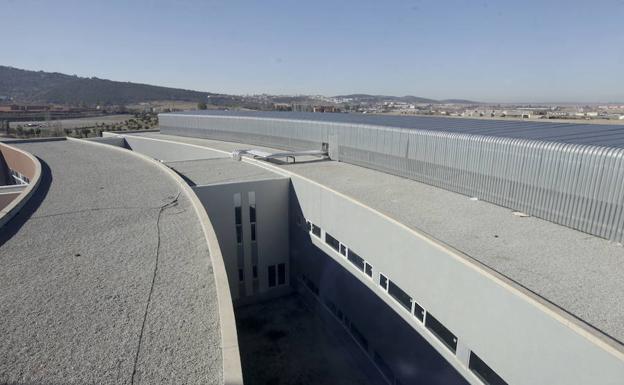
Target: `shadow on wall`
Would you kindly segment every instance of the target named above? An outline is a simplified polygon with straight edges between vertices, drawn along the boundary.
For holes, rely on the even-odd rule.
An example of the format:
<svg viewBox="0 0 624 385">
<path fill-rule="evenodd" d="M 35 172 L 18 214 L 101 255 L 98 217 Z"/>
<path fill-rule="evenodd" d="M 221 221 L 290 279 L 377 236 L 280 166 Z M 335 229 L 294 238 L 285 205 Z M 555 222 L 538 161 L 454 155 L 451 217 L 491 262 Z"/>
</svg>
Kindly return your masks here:
<svg viewBox="0 0 624 385">
<path fill-rule="evenodd" d="M 466 380 L 410 325 L 368 287 L 341 265 L 314 245 L 311 240 L 312 236 L 293 190 L 291 188 L 291 225 L 290 238 L 292 275 L 291 282 L 300 282 L 298 289 L 310 299 L 321 316 L 329 322 L 341 325 L 352 337 L 368 357 L 371 366 L 377 368 L 391 383 L 410 384 L 467 384 Z"/>
<path fill-rule="evenodd" d="M 48 192 L 53 179 L 52 173 L 50 168 L 45 161 L 38 157 L 37 158 L 41 165 L 41 179 L 38 187 L 34 193 L 16 215 L 7 222 L 2 228 L 0 235 L 0 247 L 16 234 L 24 224 L 28 220 L 41 204 Z"/>
</svg>

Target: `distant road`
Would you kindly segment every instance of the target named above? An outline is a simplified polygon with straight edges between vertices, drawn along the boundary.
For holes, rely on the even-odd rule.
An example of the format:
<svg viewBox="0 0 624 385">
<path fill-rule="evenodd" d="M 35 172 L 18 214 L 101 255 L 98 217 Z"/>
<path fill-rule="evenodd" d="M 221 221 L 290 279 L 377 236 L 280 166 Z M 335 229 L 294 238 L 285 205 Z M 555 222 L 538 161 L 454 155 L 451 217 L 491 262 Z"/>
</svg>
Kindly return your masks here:
<svg viewBox="0 0 624 385">
<path fill-rule="evenodd" d="M 27 126 L 28 124 L 41 125 L 40 128 L 44 130 L 49 122 L 51 127 L 58 126 L 59 122 L 62 129 L 72 129 L 89 127 L 93 127 L 97 124 L 109 124 L 121 122 L 134 117 L 130 114 L 122 114 L 118 115 L 110 115 L 94 117 L 70 119 L 52 120 L 48 122 L 44 121 L 18 122 L 11 122 L 9 127 L 15 128 L 20 125 L 25 128 L 32 128 Z"/>
</svg>

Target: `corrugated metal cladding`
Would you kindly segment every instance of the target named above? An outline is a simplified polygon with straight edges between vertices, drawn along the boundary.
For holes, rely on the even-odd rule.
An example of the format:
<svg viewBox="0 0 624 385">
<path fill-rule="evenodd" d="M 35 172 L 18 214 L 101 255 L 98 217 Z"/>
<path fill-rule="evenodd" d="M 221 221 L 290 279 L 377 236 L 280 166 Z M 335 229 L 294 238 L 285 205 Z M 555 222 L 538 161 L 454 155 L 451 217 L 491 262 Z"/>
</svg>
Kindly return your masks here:
<svg viewBox="0 0 624 385">
<path fill-rule="evenodd" d="M 401 176 L 484 200 L 611 240 L 622 242 L 624 223 L 624 159 L 624 126 L 500 121 L 439 118 L 369 116 L 344 114 L 208 112 L 160 114 L 160 124 L 162 133 L 254 144 L 295 150 L 320 148 L 322 143 L 329 143 L 331 158 Z"/>
</svg>

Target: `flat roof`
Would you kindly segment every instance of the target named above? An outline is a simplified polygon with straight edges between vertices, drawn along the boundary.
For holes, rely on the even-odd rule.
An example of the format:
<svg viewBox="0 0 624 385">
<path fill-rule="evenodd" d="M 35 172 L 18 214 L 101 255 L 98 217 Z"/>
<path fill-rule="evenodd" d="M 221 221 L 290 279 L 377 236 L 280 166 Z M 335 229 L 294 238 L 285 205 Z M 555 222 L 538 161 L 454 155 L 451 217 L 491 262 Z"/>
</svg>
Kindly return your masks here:
<svg viewBox="0 0 624 385">
<path fill-rule="evenodd" d="M 529 139 L 576 144 L 596 145 L 600 146 L 624 148 L 624 125 L 620 124 L 557 123 L 546 120 L 533 121 L 493 120 L 462 118 L 365 114 L 347 113 L 321 113 L 266 111 L 225 111 L 211 110 L 209 111 L 191 111 L 167 113 L 161 115 L 176 115 L 250 117 L 276 119 L 283 119 L 370 125 L 399 128 L 429 130 L 467 134 L 481 135 L 510 138 Z"/>
<path fill-rule="evenodd" d="M 12 144 L 39 157 L 43 167 L 43 179 L 37 191 L 18 215 L 3 227 L 0 244 L 0 383 L 56 384 L 65 383 L 222 383 L 221 341 L 217 298 L 208 247 L 197 215 L 175 181 L 156 165 L 114 148 L 74 141 L 55 141 Z"/>
<path fill-rule="evenodd" d="M 475 201 L 466 196 L 404 178 L 341 162 L 331 161 L 318 161 L 283 164 L 276 166 L 319 183 L 348 196 L 404 224 L 462 252 L 530 290 L 620 342 L 624 341 L 624 280 L 624 248 L 619 244 L 537 218 L 516 216 L 512 210 L 483 201 Z M 244 144 L 196 138 L 147 133 L 134 135 L 188 143 L 225 151 L 247 148 L 271 149 Z"/>
<path fill-rule="evenodd" d="M 165 163 L 184 178 L 191 186 L 198 185 L 252 181 L 267 179 L 283 178 L 283 176 L 256 166 L 234 160 L 231 156 L 221 155 L 223 156 L 208 159 L 184 161 L 169 161 Z"/>
</svg>

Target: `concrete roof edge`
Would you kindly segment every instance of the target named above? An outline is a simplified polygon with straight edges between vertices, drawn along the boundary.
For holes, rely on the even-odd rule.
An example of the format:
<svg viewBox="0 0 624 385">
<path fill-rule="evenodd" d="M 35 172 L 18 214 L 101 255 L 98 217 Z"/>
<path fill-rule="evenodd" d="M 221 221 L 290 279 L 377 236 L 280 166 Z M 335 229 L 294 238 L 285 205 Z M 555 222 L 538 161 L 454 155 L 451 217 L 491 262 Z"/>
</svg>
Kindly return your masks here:
<svg viewBox="0 0 624 385">
<path fill-rule="evenodd" d="M 0 147 L 4 146 L 20 153 L 29 158 L 29 159 L 35 166 L 35 174 L 31 181 L 25 189 L 10 203 L 0 211 L 0 229 L 12 218 L 16 215 L 19 211 L 28 201 L 36 191 L 40 184 L 42 173 L 42 168 L 41 164 L 37 158 L 31 154 L 13 146 L 0 142 Z"/>
<path fill-rule="evenodd" d="M 243 384 L 242 369 L 237 334 L 232 298 L 230 293 L 229 284 L 221 250 L 212 224 L 201 202 L 190 186 L 176 173 L 164 164 L 145 155 L 123 148 L 86 140 L 73 138 L 67 138 L 70 140 L 97 146 L 104 146 L 109 149 L 128 152 L 139 158 L 160 168 L 174 180 L 190 201 L 200 222 L 208 247 L 212 264 L 217 296 L 221 337 L 222 363 L 222 383 L 228 385 Z"/>
</svg>

